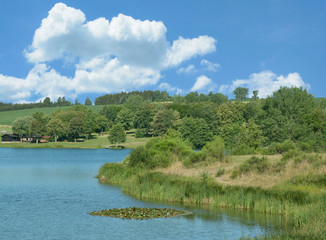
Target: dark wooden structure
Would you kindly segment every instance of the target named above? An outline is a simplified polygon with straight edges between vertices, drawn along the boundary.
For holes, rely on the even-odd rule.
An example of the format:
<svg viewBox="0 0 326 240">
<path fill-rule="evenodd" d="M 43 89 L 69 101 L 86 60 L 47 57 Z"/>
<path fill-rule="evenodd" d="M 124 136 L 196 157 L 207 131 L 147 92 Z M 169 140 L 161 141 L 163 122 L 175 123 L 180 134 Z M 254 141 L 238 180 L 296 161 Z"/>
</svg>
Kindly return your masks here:
<svg viewBox="0 0 326 240">
<path fill-rule="evenodd" d="M 17 134 L 4 134 L 2 137 L 2 142 L 11 142 L 20 141 L 19 135 Z"/>
</svg>

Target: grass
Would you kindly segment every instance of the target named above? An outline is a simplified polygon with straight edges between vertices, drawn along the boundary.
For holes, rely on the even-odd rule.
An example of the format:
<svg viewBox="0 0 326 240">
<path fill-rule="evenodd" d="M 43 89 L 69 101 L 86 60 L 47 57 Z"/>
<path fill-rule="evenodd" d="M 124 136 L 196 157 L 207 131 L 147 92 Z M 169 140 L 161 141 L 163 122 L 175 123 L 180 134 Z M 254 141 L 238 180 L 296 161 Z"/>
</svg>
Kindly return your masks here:
<svg viewBox="0 0 326 240">
<path fill-rule="evenodd" d="M 44 113 L 45 114 L 49 115 L 58 110 L 65 110 L 71 107 L 49 107 L 47 108 L 37 108 L 21 110 L 9 111 L 0 112 L 0 125 L 12 125 L 12 122 L 16 120 L 19 117 L 30 116 L 34 115 L 32 114 L 39 111 Z M 86 107 L 96 112 L 100 112 L 104 106 L 102 105 L 93 105 L 92 106 L 88 106 Z"/>
<path fill-rule="evenodd" d="M 12 129 L 11 126 L 5 125 L 0 125 L 0 135 L 7 133 L 12 133 Z"/>
<path fill-rule="evenodd" d="M 40 144 L 32 143 L 22 143 L 18 142 L 12 143 L 0 143 L 0 147 L 19 148 L 114 148 L 114 146 L 110 144 L 107 133 L 102 135 L 102 136 L 98 134 L 93 134 L 93 138 L 89 140 L 85 140 L 84 142 L 58 142 L 38 143 Z M 147 141 L 148 141 L 153 138 L 135 138 L 133 134 L 127 134 L 127 138 L 125 143 L 119 145 L 123 148 L 135 148 L 139 146 L 145 145 Z"/>
<path fill-rule="evenodd" d="M 301 155 L 300 161 L 295 160 L 296 154 L 289 155 L 251 156 L 232 156 L 226 161 L 217 161 L 199 165 L 195 165 L 191 168 L 185 167 L 181 160 L 177 161 L 172 161 L 169 167 L 150 170 L 145 168 L 133 167 L 128 166 L 128 158 L 120 164 L 106 164 L 99 171 L 98 177 L 105 182 L 116 185 L 121 186 L 123 191 L 138 198 L 178 202 L 185 204 L 192 204 L 216 208 L 221 207 L 243 210 L 250 210 L 268 214 L 283 215 L 292 222 L 291 231 L 283 234 L 263 237 L 269 239 L 326 239 L 326 154 L 310 154 Z M 275 170 L 274 166 L 284 161 L 284 157 L 287 159 L 281 170 Z M 242 173 L 231 179 L 234 169 Z M 319 162 L 318 169 L 314 166 Z M 247 165 L 252 164 L 252 169 Z"/>
</svg>

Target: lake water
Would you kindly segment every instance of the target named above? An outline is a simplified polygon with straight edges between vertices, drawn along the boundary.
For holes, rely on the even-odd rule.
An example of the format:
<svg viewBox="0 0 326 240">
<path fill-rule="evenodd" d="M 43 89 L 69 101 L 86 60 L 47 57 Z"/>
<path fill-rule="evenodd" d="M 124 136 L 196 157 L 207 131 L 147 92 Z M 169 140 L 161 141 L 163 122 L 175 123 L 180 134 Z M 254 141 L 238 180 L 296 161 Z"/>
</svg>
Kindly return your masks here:
<svg viewBox="0 0 326 240">
<path fill-rule="evenodd" d="M 275 231 L 283 224 L 283 220 L 280 218 L 246 212 L 221 210 L 207 210 L 199 208 L 193 208 L 165 203 L 160 203 L 140 201 L 122 193 L 120 188 L 102 184 L 95 178 L 100 167 L 107 162 L 118 162 L 124 159 L 130 150 L 115 150 L 99 149 L 95 150 L 73 149 L 22 149 L 0 148 L 0 239 L 237 239 L 245 235 L 256 236 Z M 162 219 L 140 220 L 127 220 L 104 217 L 89 216 L 88 212 L 102 209 L 131 207 L 129 206 L 146 207 L 167 207 L 194 211 L 196 215 Z"/>
</svg>

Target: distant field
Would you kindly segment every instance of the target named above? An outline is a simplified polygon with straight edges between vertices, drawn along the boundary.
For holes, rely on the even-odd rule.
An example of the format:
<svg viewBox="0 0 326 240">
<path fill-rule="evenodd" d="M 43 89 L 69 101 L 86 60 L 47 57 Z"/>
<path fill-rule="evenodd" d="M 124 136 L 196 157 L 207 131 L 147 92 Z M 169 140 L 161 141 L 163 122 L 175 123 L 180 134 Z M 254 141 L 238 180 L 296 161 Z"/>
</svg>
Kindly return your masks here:
<svg viewBox="0 0 326 240">
<path fill-rule="evenodd" d="M 21 110 L 11 111 L 0 112 L 0 125 L 12 125 L 12 122 L 16 120 L 19 117 L 30 116 L 34 113 L 38 111 L 42 112 L 46 114 L 51 114 L 56 111 L 62 109 L 62 110 L 70 108 L 68 107 L 50 107 L 48 108 L 37 108 Z M 96 105 L 92 106 L 88 106 L 88 108 L 96 112 L 100 112 L 100 110 L 105 106 L 101 105 Z"/>
</svg>

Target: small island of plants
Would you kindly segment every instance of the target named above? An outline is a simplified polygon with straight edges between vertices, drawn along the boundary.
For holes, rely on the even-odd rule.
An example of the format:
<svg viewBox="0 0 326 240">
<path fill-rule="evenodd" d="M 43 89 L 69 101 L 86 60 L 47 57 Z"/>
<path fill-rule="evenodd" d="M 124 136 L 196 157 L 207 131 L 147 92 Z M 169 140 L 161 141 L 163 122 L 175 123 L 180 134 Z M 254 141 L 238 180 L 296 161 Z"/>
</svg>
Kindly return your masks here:
<svg viewBox="0 0 326 240">
<path fill-rule="evenodd" d="M 102 216 L 118 218 L 127 219 L 136 219 L 140 220 L 156 218 L 161 218 L 174 217 L 176 216 L 192 214 L 192 212 L 188 212 L 180 210 L 173 209 L 167 208 L 146 208 L 131 207 L 127 208 L 117 209 L 118 208 L 103 210 L 90 212 L 89 214 L 95 216 Z"/>
</svg>

